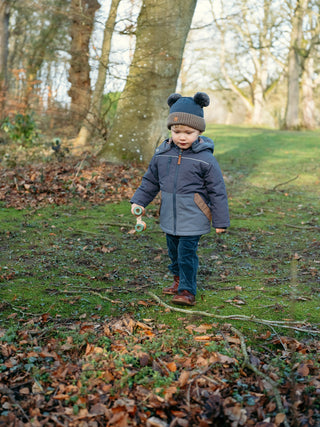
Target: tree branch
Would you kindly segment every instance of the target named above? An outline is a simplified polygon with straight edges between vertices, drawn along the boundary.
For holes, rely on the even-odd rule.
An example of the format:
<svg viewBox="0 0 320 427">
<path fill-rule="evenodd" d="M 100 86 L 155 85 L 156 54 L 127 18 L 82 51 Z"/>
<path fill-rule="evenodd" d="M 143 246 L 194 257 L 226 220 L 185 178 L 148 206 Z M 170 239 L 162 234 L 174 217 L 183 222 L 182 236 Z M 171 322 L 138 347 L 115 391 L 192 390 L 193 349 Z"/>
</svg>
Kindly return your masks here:
<svg viewBox="0 0 320 427">
<path fill-rule="evenodd" d="M 244 337 L 242 333 L 235 328 L 231 327 L 231 331 L 235 333 L 239 337 L 241 349 L 244 357 L 243 367 L 246 367 L 252 371 L 258 376 L 262 378 L 267 382 L 268 382 L 272 389 L 275 397 L 276 402 L 279 412 L 285 415 L 285 419 L 284 419 L 283 423 L 286 427 L 290 427 L 287 418 L 285 414 L 285 410 L 282 404 L 281 395 L 278 389 L 278 384 L 274 381 L 268 376 L 259 370 L 254 365 L 250 363 L 248 355 Z"/>
<path fill-rule="evenodd" d="M 148 292 L 149 295 L 158 302 L 162 306 L 171 310 L 187 314 L 206 316 L 224 320 L 235 320 L 248 321 L 256 323 L 274 327 L 278 327 L 295 330 L 301 332 L 317 334 L 320 334 L 320 330 L 311 330 L 304 328 L 298 327 L 298 325 L 302 325 L 306 323 L 305 321 L 298 322 L 292 321 L 275 321 L 263 319 L 256 318 L 254 315 L 250 316 L 242 315 L 220 315 L 203 311 L 191 310 L 173 307 L 167 304 L 158 297 L 158 296 L 151 292 Z"/>
<path fill-rule="evenodd" d="M 279 187 L 286 184 L 291 182 L 299 178 L 299 175 L 298 175 L 293 178 L 291 178 L 291 179 L 284 182 L 280 183 L 275 186 L 274 186 L 272 190 L 276 190 Z"/>
</svg>

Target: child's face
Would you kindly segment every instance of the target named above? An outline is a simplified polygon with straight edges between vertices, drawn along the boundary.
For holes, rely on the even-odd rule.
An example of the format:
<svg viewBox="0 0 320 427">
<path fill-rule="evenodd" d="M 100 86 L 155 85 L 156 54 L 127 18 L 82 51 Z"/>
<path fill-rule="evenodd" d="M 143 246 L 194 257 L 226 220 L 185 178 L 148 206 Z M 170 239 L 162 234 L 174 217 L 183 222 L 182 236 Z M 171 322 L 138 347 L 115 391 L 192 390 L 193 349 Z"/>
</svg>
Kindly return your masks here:
<svg viewBox="0 0 320 427">
<path fill-rule="evenodd" d="M 182 125 L 175 125 L 171 126 L 171 134 L 173 142 L 181 149 L 186 149 L 190 148 L 193 142 L 198 138 L 201 133 L 201 132 L 195 129 L 188 126 Z"/>
</svg>

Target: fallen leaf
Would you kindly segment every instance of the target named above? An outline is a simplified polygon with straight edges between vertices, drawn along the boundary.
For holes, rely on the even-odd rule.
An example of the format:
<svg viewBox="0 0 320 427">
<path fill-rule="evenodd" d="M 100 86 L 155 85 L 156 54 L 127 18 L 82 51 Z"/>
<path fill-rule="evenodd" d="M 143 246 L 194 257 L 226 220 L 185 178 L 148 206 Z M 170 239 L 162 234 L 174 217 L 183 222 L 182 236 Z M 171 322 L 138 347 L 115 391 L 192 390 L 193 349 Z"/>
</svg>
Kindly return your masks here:
<svg viewBox="0 0 320 427">
<path fill-rule="evenodd" d="M 205 335 L 201 336 L 196 336 L 193 338 L 197 341 L 207 341 L 211 339 L 211 336 L 209 335 Z"/>
<path fill-rule="evenodd" d="M 278 413 L 275 418 L 275 422 L 276 426 L 280 426 L 285 420 L 286 419 L 286 415 L 283 413 Z"/>
<path fill-rule="evenodd" d="M 180 387 L 184 387 L 187 383 L 189 379 L 190 375 L 190 372 L 185 370 L 183 371 L 182 371 L 178 380 L 179 384 Z"/>
<path fill-rule="evenodd" d="M 166 364 L 167 367 L 170 372 L 176 372 L 177 370 L 177 366 L 175 362 L 170 362 Z"/>
<path fill-rule="evenodd" d="M 305 364 L 304 365 L 303 363 L 299 365 L 297 372 L 300 376 L 305 377 L 309 375 L 310 371 L 309 367 Z"/>
</svg>

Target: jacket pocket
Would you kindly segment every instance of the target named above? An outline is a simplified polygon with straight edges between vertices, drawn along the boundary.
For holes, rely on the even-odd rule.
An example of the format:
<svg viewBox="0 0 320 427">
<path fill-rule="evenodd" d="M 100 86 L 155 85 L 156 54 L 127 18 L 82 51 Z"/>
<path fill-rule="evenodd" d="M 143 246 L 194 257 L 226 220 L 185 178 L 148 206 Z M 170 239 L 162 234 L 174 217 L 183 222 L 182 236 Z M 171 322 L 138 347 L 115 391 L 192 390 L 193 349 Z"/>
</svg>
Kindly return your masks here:
<svg viewBox="0 0 320 427">
<path fill-rule="evenodd" d="M 212 216 L 210 208 L 208 206 L 202 198 L 199 193 L 195 193 L 194 196 L 194 201 L 195 203 L 202 212 L 203 212 L 210 222 L 212 221 Z"/>
</svg>

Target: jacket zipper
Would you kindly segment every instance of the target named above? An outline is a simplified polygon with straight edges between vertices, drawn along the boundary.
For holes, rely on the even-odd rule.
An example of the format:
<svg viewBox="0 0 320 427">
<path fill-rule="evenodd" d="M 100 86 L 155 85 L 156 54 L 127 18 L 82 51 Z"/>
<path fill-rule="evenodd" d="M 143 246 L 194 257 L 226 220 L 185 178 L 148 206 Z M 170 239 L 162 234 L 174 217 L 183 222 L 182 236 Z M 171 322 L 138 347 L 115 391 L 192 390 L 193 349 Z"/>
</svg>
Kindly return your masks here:
<svg viewBox="0 0 320 427">
<path fill-rule="evenodd" d="M 182 150 L 181 149 L 179 155 L 178 159 L 178 163 L 176 164 L 180 165 L 181 163 Z"/>
<path fill-rule="evenodd" d="M 180 168 L 176 167 L 174 179 L 174 183 L 173 200 L 173 209 L 174 227 L 174 235 L 176 235 L 177 216 L 176 197 L 176 192 L 177 182 L 179 169 Z M 183 150 L 181 149 L 180 148 L 177 165 L 178 167 L 181 163 L 181 159 Z"/>
</svg>

